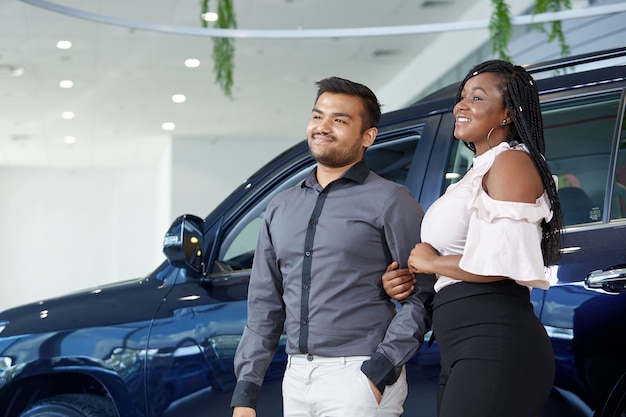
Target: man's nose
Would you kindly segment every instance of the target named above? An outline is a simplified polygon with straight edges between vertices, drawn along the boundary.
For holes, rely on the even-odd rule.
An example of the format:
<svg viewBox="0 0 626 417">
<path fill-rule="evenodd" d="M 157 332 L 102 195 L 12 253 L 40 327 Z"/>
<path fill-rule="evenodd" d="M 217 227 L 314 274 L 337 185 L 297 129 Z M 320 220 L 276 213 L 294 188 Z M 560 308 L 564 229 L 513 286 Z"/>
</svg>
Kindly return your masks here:
<svg viewBox="0 0 626 417">
<path fill-rule="evenodd" d="M 317 130 L 318 133 L 327 133 L 329 130 L 329 123 L 327 119 L 322 119 L 319 124 L 316 130 Z"/>
</svg>

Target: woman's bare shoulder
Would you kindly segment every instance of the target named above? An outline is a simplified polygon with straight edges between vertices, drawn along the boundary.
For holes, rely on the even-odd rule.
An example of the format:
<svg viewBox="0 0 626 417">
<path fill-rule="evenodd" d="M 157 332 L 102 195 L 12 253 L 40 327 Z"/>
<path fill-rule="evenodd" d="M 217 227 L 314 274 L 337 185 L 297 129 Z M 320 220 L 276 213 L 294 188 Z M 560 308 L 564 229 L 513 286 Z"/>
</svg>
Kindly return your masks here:
<svg viewBox="0 0 626 417">
<path fill-rule="evenodd" d="M 495 160 L 484 182 L 485 189 L 491 197 L 498 200 L 534 203 L 539 196 L 543 193 L 543 185 L 538 171 L 529 154 L 522 150 L 511 150 L 500 153 Z"/>
</svg>

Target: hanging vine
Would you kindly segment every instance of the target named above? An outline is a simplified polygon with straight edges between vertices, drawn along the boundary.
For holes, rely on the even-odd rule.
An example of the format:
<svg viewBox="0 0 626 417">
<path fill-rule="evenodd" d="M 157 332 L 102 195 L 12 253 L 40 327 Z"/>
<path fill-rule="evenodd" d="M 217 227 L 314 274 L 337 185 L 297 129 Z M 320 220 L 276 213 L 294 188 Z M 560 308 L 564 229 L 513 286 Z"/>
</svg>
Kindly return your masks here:
<svg viewBox="0 0 626 417">
<path fill-rule="evenodd" d="M 511 15 L 509 7 L 504 0 L 491 0 L 493 11 L 490 18 L 489 29 L 492 40 L 492 51 L 498 58 L 511 61 L 511 59 L 508 53 L 508 46 L 511 36 L 512 30 Z M 562 56 L 568 56 L 571 50 L 565 39 L 561 21 L 552 21 L 549 33 L 543 24 L 533 24 L 531 28 L 547 34 L 549 42 L 558 41 Z M 549 12 L 554 12 L 566 9 L 571 9 L 571 0 L 536 0 L 533 10 L 533 14 L 539 14 Z"/>
<path fill-rule="evenodd" d="M 493 44 L 492 51 L 499 59 L 511 60 L 508 51 L 508 47 L 512 34 L 511 10 L 505 0 L 491 0 L 493 8 L 488 27 Z M 234 39 L 226 37 L 214 37 L 213 42 L 213 48 L 212 55 L 214 63 L 215 80 L 226 96 L 232 98 L 232 89 L 234 82 L 234 56 L 235 52 Z M 218 18 L 215 24 L 215 28 L 226 29 L 233 29 L 237 28 L 235 13 L 232 0 L 216 0 Z M 549 42 L 558 41 L 562 56 L 569 55 L 570 49 L 565 39 L 561 21 L 553 21 L 549 31 L 545 28 L 545 24 L 532 24 L 532 28 L 547 34 Z M 559 11 L 565 9 L 571 9 L 571 0 L 536 0 L 533 10 L 533 14 Z M 208 22 L 204 19 L 204 15 L 209 12 L 209 0 L 200 0 L 201 6 L 201 21 L 202 27 L 208 27 Z"/>
<path fill-rule="evenodd" d="M 213 47 L 212 56 L 214 64 L 215 81 L 220 87 L 226 96 L 232 98 L 232 89 L 234 81 L 233 77 L 235 48 L 233 38 L 223 37 L 216 37 L 211 39 L 213 40 Z M 226 29 L 236 29 L 237 25 L 234 8 L 231 0 L 217 0 L 217 12 L 218 18 L 215 23 L 215 28 Z M 202 27 L 208 27 L 208 22 L 204 19 L 204 15 L 209 12 L 209 0 L 201 0 L 201 21 Z"/>
<path fill-rule="evenodd" d="M 489 26 L 488 26 L 492 41 L 492 51 L 501 59 L 509 61 L 512 60 L 508 54 L 508 46 L 512 31 L 511 15 L 509 7 L 504 0 L 491 0 L 493 7 L 493 11 L 490 18 Z"/>
<path fill-rule="evenodd" d="M 548 34 L 548 41 L 552 43 L 555 39 L 557 40 L 563 56 L 566 56 L 570 54 L 570 49 L 565 39 L 561 21 L 553 21 L 551 24 L 551 30 L 548 32 L 545 28 L 544 24 L 534 24 L 533 26 L 537 29 Z M 571 0 L 536 0 L 536 2 L 533 13 L 538 14 L 549 12 L 556 12 L 565 9 L 571 9 Z"/>
</svg>

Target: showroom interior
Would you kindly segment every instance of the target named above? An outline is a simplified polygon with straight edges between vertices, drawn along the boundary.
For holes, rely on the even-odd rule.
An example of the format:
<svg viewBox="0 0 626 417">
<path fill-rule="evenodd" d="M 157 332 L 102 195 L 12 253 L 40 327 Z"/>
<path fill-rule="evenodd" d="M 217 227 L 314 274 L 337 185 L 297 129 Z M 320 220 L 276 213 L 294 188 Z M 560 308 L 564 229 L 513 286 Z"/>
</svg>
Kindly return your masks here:
<svg viewBox="0 0 626 417">
<path fill-rule="evenodd" d="M 488 26 L 492 6 L 490 0 L 418 0 L 313 2 L 308 0 L 233 0 L 238 28 L 231 33 L 235 50 L 232 89 L 229 94 L 216 83 L 212 51 L 215 32 L 201 26 L 199 1 L 163 0 L 3 0 L 0 4 L 0 218 L 0 310 L 102 284 L 144 276 L 164 260 L 161 248 L 163 235 L 174 218 L 187 212 L 203 217 L 257 169 L 284 150 L 305 138 L 305 129 L 314 99 L 316 80 L 335 75 L 364 83 L 376 91 L 384 111 L 399 109 L 448 84 L 459 80 L 471 65 L 494 56 Z M 626 46 L 626 1 L 604 0 L 572 1 L 572 9 L 559 16 L 572 54 Z M 560 57 L 560 47 L 530 25 L 533 0 L 509 1 L 514 26 L 508 52 L 513 62 L 524 65 Z"/>
</svg>

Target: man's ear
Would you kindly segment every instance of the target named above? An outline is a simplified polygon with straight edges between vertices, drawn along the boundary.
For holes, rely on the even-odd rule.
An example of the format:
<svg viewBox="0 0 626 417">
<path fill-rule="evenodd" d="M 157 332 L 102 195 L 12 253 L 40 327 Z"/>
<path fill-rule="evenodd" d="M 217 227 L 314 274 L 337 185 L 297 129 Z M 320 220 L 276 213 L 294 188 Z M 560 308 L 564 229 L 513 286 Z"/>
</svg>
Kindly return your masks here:
<svg viewBox="0 0 626 417">
<path fill-rule="evenodd" d="M 362 138 L 364 148 L 367 148 L 371 146 L 374 142 L 378 131 L 376 127 L 372 127 L 367 129 L 364 131 Z"/>
</svg>

